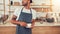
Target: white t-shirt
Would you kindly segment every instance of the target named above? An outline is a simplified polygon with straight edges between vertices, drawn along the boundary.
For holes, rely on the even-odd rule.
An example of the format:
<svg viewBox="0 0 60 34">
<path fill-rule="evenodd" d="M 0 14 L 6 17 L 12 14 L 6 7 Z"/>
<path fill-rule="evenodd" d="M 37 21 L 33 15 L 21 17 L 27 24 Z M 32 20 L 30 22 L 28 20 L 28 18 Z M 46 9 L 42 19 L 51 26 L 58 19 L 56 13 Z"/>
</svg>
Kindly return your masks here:
<svg viewBox="0 0 60 34">
<path fill-rule="evenodd" d="M 17 19 L 16 20 L 20 19 L 19 18 L 19 16 L 21 13 L 22 8 L 23 8 L 23 11 L 22 12 L 29 13 L 31 13 L 32 10 L 32 19 L 36 19 L 36 11 L 31 8 L 31 11 L 27 9 L 22 7 L 18 7 L 20 8 L 16 9 L 13 15 L 17 16 Z"/>
</svg>

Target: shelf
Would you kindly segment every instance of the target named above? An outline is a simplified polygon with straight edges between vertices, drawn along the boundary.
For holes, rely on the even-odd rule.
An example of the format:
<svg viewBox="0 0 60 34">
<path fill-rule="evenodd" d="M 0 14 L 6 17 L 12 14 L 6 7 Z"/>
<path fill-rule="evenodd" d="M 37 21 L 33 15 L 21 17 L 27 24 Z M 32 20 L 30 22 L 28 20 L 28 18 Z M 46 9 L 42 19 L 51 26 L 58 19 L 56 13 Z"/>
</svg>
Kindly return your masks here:
<svg viewBox="0 0 60 34">
<path fill-rule="evenodd" d="M 52 5 L 30 5 L 33 6 L 54 6 Z"/>
<path fill-rule="evenodd" d="M 0 0 L 0 10 L 1 14 L 5 14 L 5 0 Z"/>
<path fill-rule="evenodd" d="M 5 5 L 2 3 L 0 3 L 0 5 Z"/>
<path fill-rule="evenodd" d="M 4 11 L 5 10 L 0 10 L 0 11 Z"/>
<path fill-rule="evenodd" d="M 13 9 L 12 11 L 8 11 L 10 12 L 14 12 Z"/>
<path fill-rule="evenodd" d="M 52 6 L 51 1 L 50 2 L 49 0 L 50 4 L 43 3 L 39 4 L 41 3 L 37 4 L 32 3 L 30 6 L 32 6 L 30 7 L 38 11 L 40 11 L 40 9 L 43 11 L 47 11 L 48 13 L 47 9 L 48 10 L 52 12 L 52 8 L 53 4 Z M 14 4 L 12 5 L 8 5 L 9 7 L 14 6 L 18 6 L 22 7 L 22 4 L 21 6 L 19 2 L 14 2 Z M 11 10 L 13 9 L 8 8 Z"/>
<path fill-rule="evenodd" d="M 49 8 L 51 6 L 30 6 L 33 8 Z"/>
<path fill-rule="evenodd" d="M 22 6 L 20 5 L 7 5 L 10 6 Z"/>
<path fill-rule="evenodd" d="M 54 6 L 52 5 L 30 5 L 33 6 Z M 7 5 L 10 6 L 23 6 L 21 5 Z"/>
<path fill-rule="evenodd" d="M 50 5 L 31 5 L 31 8 L 50 8 Z M 10 6 L 17 6 L 15 5 L 7 5 Z M 21 5 L 20 4 L 20 6 L 21 6 Z M 52 5 L 51 4 L 51 6 L 52 6 Z"/>
</svg>

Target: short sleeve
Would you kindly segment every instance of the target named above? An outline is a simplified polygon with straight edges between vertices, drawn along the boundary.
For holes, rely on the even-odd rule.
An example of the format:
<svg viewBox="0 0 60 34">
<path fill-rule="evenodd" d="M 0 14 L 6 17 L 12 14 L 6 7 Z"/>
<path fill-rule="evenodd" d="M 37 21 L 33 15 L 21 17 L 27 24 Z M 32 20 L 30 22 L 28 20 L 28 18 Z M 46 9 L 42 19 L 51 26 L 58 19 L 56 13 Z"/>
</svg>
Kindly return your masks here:
<svg viewBox="0 0 60 34">
<path fill-rule="evenodd" d="M 13 14 L 13 15 L 18 16 L 19 16 L 20 13 L 22 8 L 24 7 L 22 6 L 23 7 L 19 7 L 16 9 L 15 10 Z"/>
<path fill-rule="evenodd" d="M 36 11 L 34 10 L 32 10 L 32 19 L 36 19 Z"/>
<path fill-rule="evenodd" d="M 20 7 L 16 9 L 15 10 L 13 14 L 13 15 L 17 16 L 17 19 L 16 20 L 20 19 L 19 18 L 19 16 L 21 12 L 21 9 L 24 7 Z"/>
<path fill-rule="evenodd" d="M 16 10 L 14 11 L 13 15 L 18 16 L 18 9 L 14 9 Z"/>
</svg>

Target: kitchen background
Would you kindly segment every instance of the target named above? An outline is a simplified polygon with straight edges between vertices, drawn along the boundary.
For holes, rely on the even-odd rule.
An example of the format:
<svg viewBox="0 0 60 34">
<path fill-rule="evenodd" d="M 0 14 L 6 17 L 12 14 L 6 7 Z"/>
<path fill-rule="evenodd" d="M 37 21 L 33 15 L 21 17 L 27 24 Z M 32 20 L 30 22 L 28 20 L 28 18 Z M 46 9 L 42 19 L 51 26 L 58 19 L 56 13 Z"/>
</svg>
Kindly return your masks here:
<svg viewBox="0 0 60 34">
<path fill-rule="evenodd" d="M 33 0 L 33 3 L 31 5 L 32 8 L 36 10 L 36 17 L 37 15 L 36 19 L 36 23 L 44 24 L 49 24 L 47 25 L 52 24 L 56 24 L 60 25 L 59 21 L 60 23 L 60 9 L 59 11 L 60 7 L 60 4 L 59 6 L 60 0 Z M 10 18 L 11 20 L 12 14 L 13 14 L 15 9 L 23 6 L 21 6 L 22 4 L 21 5 L 22 0 L 0 0 L 0 24 L 5 24 L 9 23 Z M 44 23 L 44 22 L 45 22 L 46 23 Z"/>
<path fill-rule="evenodd" d="M 60 34 L 60 0 L 33 0 L 33 3 L 31 3 L 31 8 L 35 9 L 36 11 L 36 17 L 37 15 L 36 19 L 35 26 L 32 30 L 32 34 Z M 10 19 L 11 19 L 13 14 L 15 10 L 16 9 L 23 6 L 21 6 L 22 4 L 21 5 L 22 0 L 0 0 L 0 34 L 16 34 L 16 25 L 10 23 Z"/>
</svg>

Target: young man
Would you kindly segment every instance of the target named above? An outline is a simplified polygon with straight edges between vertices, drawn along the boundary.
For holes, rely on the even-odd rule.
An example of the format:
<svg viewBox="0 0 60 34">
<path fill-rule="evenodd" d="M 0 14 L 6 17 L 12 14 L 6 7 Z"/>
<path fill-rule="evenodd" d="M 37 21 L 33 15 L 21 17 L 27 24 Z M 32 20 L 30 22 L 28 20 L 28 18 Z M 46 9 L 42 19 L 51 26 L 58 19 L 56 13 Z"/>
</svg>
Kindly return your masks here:
<svg viewBox="0 0 60 34">
<path fill-rule="evenodd" d="M 30 3 L 32 3 L 32 0 L 22 0 L 22 6 L 25 6 L 23 7 L 18 8 L 20 9 L 16 9 L 11 20 L 11 24 L 12 23 L 17 25 L 16 30 L 16 34 L 32 34 L 32 30 L 31 30 L 34 26 L 35 21 L 36 17 L 36 11 L 31 8 L 30 7 Z"/>
</svg>

